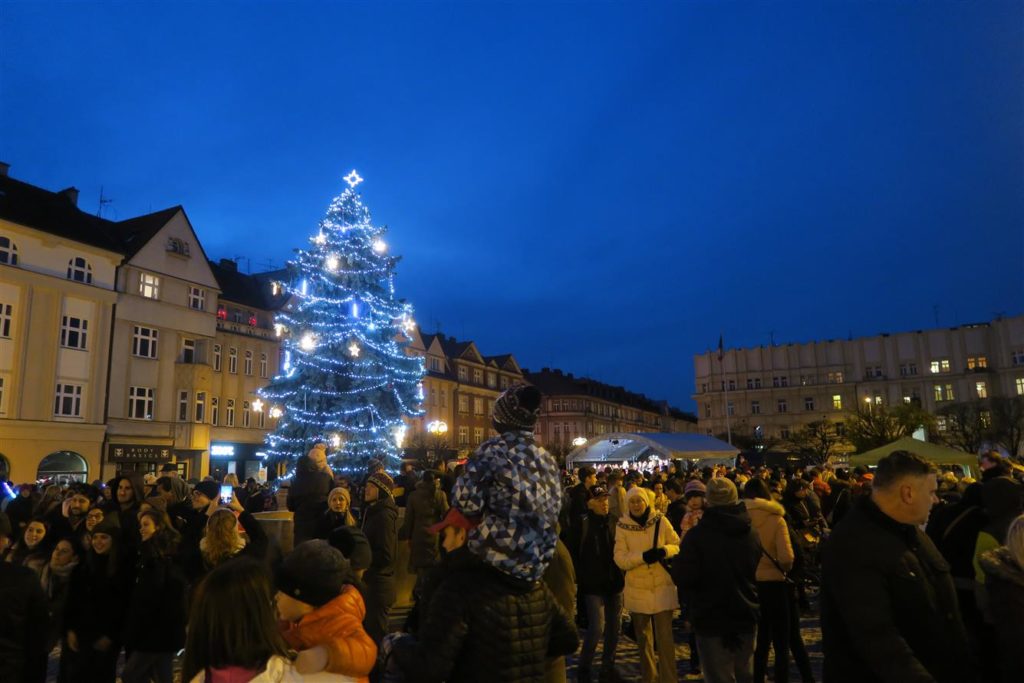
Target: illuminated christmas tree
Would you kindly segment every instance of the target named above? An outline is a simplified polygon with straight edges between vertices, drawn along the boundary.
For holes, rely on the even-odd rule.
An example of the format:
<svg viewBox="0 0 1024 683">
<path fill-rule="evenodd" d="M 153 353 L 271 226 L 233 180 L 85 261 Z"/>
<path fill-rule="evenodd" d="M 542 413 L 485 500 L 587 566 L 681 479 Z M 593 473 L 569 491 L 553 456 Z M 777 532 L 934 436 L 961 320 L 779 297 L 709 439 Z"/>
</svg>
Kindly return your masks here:
<svg viewBox="0 0 1024 683">
<path fill-rule="evenodd" d="M 330 463 L 336 471 L 364 470 L 370 458 L 381 460 L 389 470 L 397 467 L 406 428 L 402 418 L 421 415 L 423 358 L 406 354 L 414 325 L 411 305 L 395 297 L 394 270 L 399 258 L 391 255 L 384 239 L 386 228 L 374 226 L 355 188 L 362 180 L 354 170 L 345 179 L 349 187 L 333 201 L 306 249 L 296 249 L 296 259 L 288 264 L 289 282 L 284 284 L 292 302 L 276 317 L 275 330 L 282 339 L 282 370 L 260 393 L 278 420 L 275 430 L 266 438 L 269 462 L 294 462 L 320 440 L 331 446 Z"/>
</svg>

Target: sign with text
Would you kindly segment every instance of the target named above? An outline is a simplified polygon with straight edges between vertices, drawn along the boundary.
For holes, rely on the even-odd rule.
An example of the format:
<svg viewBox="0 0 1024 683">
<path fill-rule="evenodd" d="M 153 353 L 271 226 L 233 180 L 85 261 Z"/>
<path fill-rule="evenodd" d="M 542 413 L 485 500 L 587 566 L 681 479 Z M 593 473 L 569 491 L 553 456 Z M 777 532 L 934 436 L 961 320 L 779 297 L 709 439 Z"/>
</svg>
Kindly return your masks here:
<svg viewBox="0 0 1024 683">
<path fill-rule="evenodd" d="M 123 444 L 108 444 L 108 456 L 111 461 L 118 462 L 136 462 L 169 461 L 172 456 L 172 448 L 168 446 Z"/>
</svg>

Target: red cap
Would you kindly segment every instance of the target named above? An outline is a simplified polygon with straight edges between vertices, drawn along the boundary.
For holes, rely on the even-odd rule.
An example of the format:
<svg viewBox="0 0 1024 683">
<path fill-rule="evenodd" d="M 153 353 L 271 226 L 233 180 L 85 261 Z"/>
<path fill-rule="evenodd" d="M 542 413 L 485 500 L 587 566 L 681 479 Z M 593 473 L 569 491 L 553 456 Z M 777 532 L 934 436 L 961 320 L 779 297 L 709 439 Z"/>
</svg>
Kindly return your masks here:
<svg viewBox="0 0 1024 683">
<path fill-rule="evenodd" d="M 455 507 L 451 507 L 442 521 L 429 527 L 428 532 L 432 534 L 439 534 L 446 526 L 454 526 L 458 528 L 469 530 L 477 526 L 480 522 L 471 520 L 465 516 Z"/>
</svg>

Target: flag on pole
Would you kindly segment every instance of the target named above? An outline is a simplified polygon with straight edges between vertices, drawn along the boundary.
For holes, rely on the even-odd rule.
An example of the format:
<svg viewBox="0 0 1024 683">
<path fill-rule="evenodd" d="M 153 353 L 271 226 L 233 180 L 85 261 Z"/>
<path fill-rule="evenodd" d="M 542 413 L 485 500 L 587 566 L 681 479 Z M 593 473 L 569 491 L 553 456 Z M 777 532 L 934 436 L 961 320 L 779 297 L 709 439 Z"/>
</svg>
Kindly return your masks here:
<svg viewBox="0 0 1024 683">
<path fill-rule="evenodd" d="M 718 360 L 721 362 L 723 359 L 724 355 L 723 338 L 721 333 L 718 344 Z"/>
</svg>

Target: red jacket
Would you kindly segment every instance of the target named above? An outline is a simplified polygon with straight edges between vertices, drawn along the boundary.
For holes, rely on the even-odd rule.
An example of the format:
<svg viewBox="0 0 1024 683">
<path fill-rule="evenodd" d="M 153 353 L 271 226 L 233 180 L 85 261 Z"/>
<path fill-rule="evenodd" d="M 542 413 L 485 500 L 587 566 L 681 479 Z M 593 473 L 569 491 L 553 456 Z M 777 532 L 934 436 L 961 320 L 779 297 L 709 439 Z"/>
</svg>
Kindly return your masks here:
<svg viewBox="0 0 1024 683">
<path fill-rule="evenodd" d="M 288 624 L 283 630 L 283 635 L 289 647 L 299 651 L 324 646 L 328 653 L 327 672 L 356 677 L 362 682 L 368 681 L 367 677 L 376 662 L 377 648 L 365 631 L 362 624 L 365 613 L 364 602 L 357 589 L 347 584 L 340 595 L 296 622 Z"/>
</svg>

